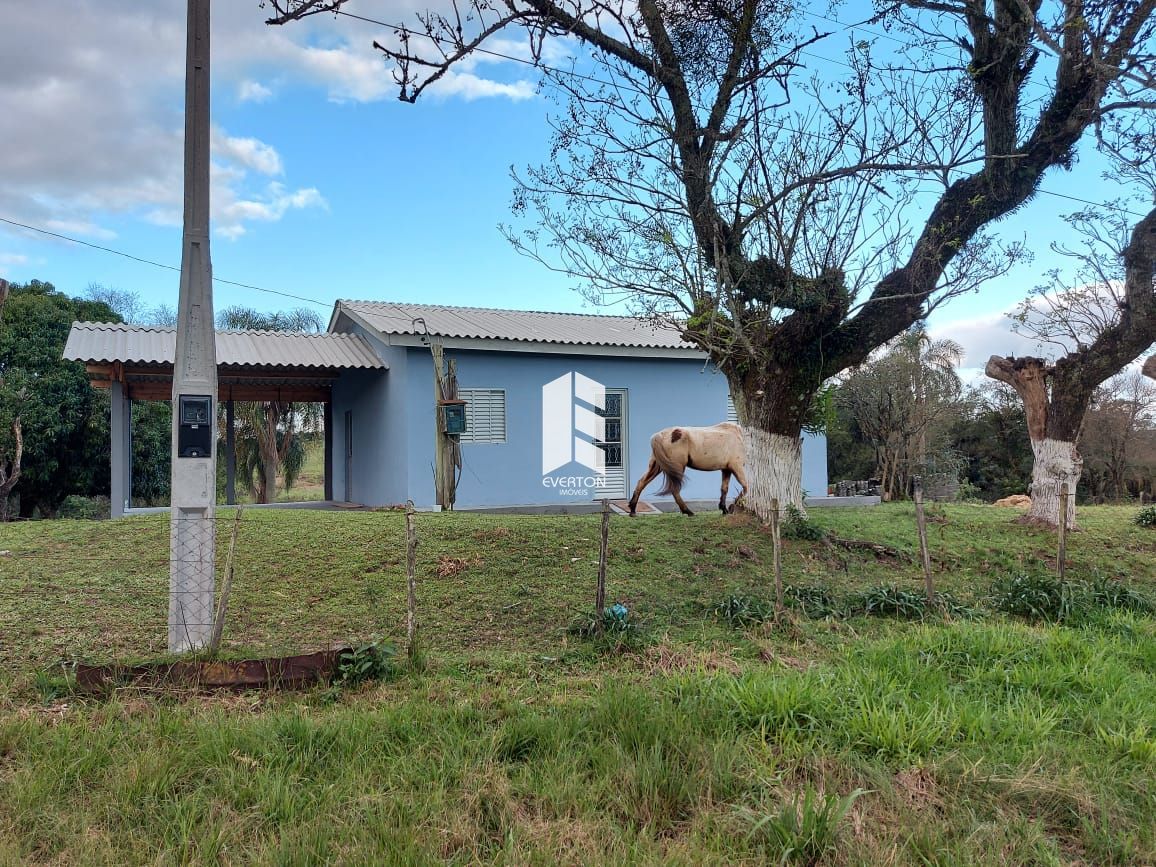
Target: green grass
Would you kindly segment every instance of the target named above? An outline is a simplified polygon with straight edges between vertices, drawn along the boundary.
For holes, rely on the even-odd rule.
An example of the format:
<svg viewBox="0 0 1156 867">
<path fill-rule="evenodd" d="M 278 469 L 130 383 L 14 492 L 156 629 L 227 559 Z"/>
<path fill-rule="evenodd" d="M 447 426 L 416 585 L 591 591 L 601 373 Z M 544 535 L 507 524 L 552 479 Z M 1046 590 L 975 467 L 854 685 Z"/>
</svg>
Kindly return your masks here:
<svg viewBox="0 0 1156 867">
<path fill-rule="evenodd" d="M 772 599 L 770 535 L 745 519 L 674 516 L 612 521 L 608 599 L 625 603 L 642 636 L 626 646 L 582 640 L 566 631 L 593 601 L 598 518 L 419 515 L 419 617 L 428 666 L 388 680 L 351 689 L 200 697 L 125 691 L 100 701 L 68 695 L 61 661 L 143 658 L 163 651 L 167 549 L 165 517 L 10 525 L 1 528 L 0 649 L 0 863 L 509 863 L 1156 864 L 1156 619 L 1129 600 L 1156 595 L 1156 538 L 1123 508 L 1081 509 L 1082 531 L 1069 537 L 1069 578 L 1084 587 L 1084 614 L 1055 625 L 997 612 L 990 602 L 992 584 L 1013 575 L 1045 573 L 1054 555 L 1052 534 L 1013 524 L 1013 513 L 958 505 L 931 529 L 938 587 L 975 609 L 970 619 L 901 620 L 831 609 L 886 587 L 919 594 L 918 566 L 801 540 L 786 542 L 785 579 L 811 604 L 777 627 L 752 617 L 737 629 L 713 611 L 724 599 Z M 227 651 L 280 652 L 404 635 L 404 533 L 400 513 L 245 512 Z M 825 529 L 915 552 L 912 508 L 898 503 L 875 509 L 814 511 L 812 520 Z M 222 550 L 232 513 L 222 511 Z"/>
</svg>

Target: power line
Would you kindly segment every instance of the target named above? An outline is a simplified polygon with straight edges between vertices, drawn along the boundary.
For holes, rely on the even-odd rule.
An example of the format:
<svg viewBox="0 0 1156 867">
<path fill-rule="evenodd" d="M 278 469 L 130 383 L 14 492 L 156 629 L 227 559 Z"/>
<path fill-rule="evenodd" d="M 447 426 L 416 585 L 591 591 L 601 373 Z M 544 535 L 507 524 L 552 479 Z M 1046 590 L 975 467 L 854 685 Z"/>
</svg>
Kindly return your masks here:
<svg viewBox="0 0 1156 867">
<path fill-rule="evenodd" d="M 124 251 L 90 242 L 0 216 L 1 222 L 30 231 L 126 258 L 134 261 L 179 273 L 182 268 L 131 254 Z M 331 308 L 331 304 L 307 297 L 217 277 L 213 277 L 214 282 L 294 299 L 326 308 Z"/>
</svg>

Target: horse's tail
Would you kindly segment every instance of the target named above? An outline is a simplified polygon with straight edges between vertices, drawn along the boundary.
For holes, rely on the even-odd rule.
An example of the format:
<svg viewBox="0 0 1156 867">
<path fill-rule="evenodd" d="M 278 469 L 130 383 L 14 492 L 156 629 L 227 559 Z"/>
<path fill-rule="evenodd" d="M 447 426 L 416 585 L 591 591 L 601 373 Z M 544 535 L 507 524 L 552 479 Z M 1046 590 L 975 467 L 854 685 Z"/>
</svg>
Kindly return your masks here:
<svg viewBox="0 0 1156 867">
<path fill-rule="evenodd" d="M 667 444 L 662 441 L 661 434 L 655 434 L 652 438 L 652 455 L 659 468 L 664 473 L 664 484 L 658 493 L 660 497 L 679 493 L 684 483 L 685 473 L 685 466 L 679 467 L 666 452 Z M 671 443 L 677 442 L 683 435 L 682 431 L 676 427 L 671 434 Z"/>
</svg>

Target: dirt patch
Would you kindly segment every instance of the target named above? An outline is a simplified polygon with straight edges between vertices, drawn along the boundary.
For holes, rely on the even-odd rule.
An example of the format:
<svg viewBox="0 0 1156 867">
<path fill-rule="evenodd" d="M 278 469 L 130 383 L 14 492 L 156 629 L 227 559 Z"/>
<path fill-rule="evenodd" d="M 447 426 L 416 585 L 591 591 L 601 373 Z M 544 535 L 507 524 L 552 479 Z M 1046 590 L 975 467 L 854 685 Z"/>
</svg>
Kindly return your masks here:
<svg viewBox="0 0 1156 867">
<path fill-rule="evenodd" d="M 435 570 L 436 574 L 442 578 L 455 577 L 470 568 L 483 565 L 484 561 L 479 557 L 456 557 L 445 555 L 440 555 Z"/>
<path fill-rule="evenodd" d="M 939 793 L 939 788 L 933 776 L 926 768 L 916 767 L 900 771 L 894 775 L 893 782 L 896 791 L 911 809 L 918 810 L 929 808 L 938 809 L 942 806 L 942 800 Z"/>
<path fill-rule="evenodd" d="M 712 649 L 697 649 L 677 646 L 666 642 L 646 647 L 640 656 L 641 666 L 651 673 L 667 674 L 686 671 L 724 672 L 735 676 L 741 672 L 741 667 L 733 657 L 728 653 Z"/>
</svg>

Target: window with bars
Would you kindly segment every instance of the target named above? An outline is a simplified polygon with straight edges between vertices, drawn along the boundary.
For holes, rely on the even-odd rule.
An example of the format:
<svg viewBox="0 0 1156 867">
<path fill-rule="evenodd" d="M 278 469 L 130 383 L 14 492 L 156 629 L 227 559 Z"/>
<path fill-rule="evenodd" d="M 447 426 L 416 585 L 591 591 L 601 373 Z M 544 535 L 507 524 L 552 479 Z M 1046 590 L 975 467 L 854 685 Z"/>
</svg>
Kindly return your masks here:
<svg viewBox="0 0 1156 867">
<path fill-rule="evenodd" d="M 466 432 L 460 435 L 459 441 L 463 443 L 506 443 L 506 393 L 504 389 L 476 389 L 459 389 L 458 399 L 466 401 Z"/>
</svg>

